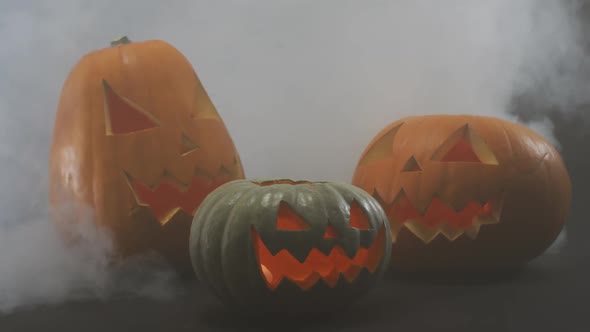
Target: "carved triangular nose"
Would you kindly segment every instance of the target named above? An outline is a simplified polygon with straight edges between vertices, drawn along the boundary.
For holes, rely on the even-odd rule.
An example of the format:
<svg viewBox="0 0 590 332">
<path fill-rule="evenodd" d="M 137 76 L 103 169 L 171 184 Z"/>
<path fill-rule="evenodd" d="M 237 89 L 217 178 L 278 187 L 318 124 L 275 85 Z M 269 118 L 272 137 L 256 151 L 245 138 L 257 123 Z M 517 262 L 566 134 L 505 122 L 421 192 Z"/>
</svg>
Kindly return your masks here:
<svg viewBox="0 0 590 332">
<path fill-rule="evenodd" d="M 185 133 L 181 134 L 181 156 L 185 156 L 189 154 L 199 148 L 199 146 L 190 139 Z"/>
</svg>

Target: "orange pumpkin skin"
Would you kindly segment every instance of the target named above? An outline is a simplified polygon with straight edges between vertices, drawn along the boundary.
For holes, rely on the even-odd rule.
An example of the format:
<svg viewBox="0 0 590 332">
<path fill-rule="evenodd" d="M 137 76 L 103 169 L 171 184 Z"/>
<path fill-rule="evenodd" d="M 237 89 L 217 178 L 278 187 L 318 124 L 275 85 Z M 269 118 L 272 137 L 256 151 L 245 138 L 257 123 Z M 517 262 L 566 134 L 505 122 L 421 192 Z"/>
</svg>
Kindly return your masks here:
<svg viewBox="0 0 590 332">
<path fill-rule="evenodd" d="M 225 182 L 244 178 L 241 161 L 229 133 L 188 60 L 176 48 L 162 41 L 151 41 L 119 44 L 87 54 L 78 62 L 65 81 L 56 115 L 49 161 L 50 189 L 49 195 L 53 218 L 59 229 L 69 239 L 76 237 L 72 230 L 84 206 L 91 207 L 94 222 L 111 232 L 118 254 L 125 256 L 154 249 L 164 254 L 175 265 L 183 269 L 191 269 L 188 253 L 188 244 L 192 215 L 207 194 Z"/>
<path fill-rule="evenodd" d="M 396 270 L 414 271 L 431 269 L 440 270 L 474 270 L 518 267 L 539 255 L 555 240 L 563 226 L 570 206 L 571 196 L 571 182 L 565 166 L 558 152 L 543 137 L 527 127 L 492 117 L 464 115 L 429 115 L 402 118 L 383 129 L 366 148 L 356 168 L 352 183 L 374 195 L 382 204 L 390 221 L 393 243 L 392 268 Z"/>
</svg>

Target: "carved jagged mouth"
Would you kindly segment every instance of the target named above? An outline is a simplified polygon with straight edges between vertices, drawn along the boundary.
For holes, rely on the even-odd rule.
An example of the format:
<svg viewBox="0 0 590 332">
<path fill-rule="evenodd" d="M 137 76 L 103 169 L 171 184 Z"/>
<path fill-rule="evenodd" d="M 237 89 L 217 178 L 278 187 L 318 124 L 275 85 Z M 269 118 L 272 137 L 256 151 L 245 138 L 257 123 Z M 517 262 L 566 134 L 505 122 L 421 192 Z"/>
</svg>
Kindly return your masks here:
<svg viewBox="0 0 590 332">
<path fill-rule="evenodd" d="M 472 239 L 476 238 L 482 225 L 495 224 L 499 222 L 502 204 L 502 199 L 501 195 L 486 202 L 470 202 L 462 208 L 457 210 L 450 207 L 438 197 L 433 198 L 425 211 L 421 213 L 413 204 L 407 196 L 402 191 L 392 203 L 388 204 L 381 204 L 384 206 L 391 225 L 392 238 L 394 242 L 404 226 L 416 236 L 426 243 L 430 242 L 439 235 L 445 236 L 448 240 L 453 241 L 463 234 Z M 378 200 L 381 198 L 375 195 Z"/>
<path fill-rule="evenodd" d="M 173 218 L 173 216 L 182 211 L 188 215 L 193 216 L 196 210 L 207 195 L 207 194 L 227 181 L 225 177 L 221 179 L 215 179 L 205 176 L 197 175 L 193 176 L 190 183 L 186 184 L 181 182 L 167 172 L 164 172 L 159 182 L 153 187 L 138 181 L 127 174 L 126 173 L 129 185 L 133 192 L 138 205 L 148 207 L 156 217 L 162 226 Z"/>
<path fill-rule="evenodd" d="M 335 245 L 327 256 L 316 248 L 312 248 L 303 262 L 298 261 L 287 249 L 280 250 L 277 254 L 273 255 L 263 242 L 256 230 L 252 226 L 252 236 L 255 252 L 263 278 L 270 289 L 275 290 L 284 278 L 291 281 L 303 290 L 311 289 L 321 278 L 329 287 L 335 287 L 342 275 L 347 282 L 352 283 L 358 276 L 363 269 L 367 269 L 371 273 L 375 272 L 383 256 L 386 238 L 385 227 L 382 225 L 369 248 L 360 247 L 355 256 L 351 259 L 340 245 Z"/>
</svg>

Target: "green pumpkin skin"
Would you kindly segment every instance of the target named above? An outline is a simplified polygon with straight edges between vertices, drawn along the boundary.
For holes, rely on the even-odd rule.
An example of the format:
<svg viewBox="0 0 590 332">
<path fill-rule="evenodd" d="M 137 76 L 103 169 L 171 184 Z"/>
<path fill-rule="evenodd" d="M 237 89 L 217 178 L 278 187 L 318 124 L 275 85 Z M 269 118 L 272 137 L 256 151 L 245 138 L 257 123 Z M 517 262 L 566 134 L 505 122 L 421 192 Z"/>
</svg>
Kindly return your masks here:
<svg viewBox="0 0 590 332">
<path fill-rule="evenodd" d="M 385 213 L 376 200 L 363 190 L 350 184 L 327 182 L 296 182 L 289 180 L 252 181 L 244 180 L 235 180 L 222 185 L 208 195 L 197 211 L 192 222 L 189 246 L 192 265 L 199 280 L 227 306 L 241 312 L 320 312 L 333 311 L 352 303 L 366 293 L 384 273 L 390 260 L 391 250 L 391 239 L 389 225 Z M 314 246 L 327 255 L 336 243 L 352 258 L 362 245 L 367 248 L 376 240 L 380 229 L 385 232 L 380 260 L 373 273 L 363 268 L 356 279 L 350 282 L 341 275 L 336 285 L 331 287 L 321 279 L 311 288 L 304 290 L 290 280 L 284 278 L 274 290 L 268 286 L 264 278 L 255 252 L 252 228 L 256 230 L 266 245 L 274 254 L 283 248 L 302 261 Z M 287 203 L 310 227 L 304 231 L 285 231 L 276 229 L 279 204 Z M 350 227 L 350 208 L 354 200 L 370 224 L 370 229 L 361 230 Z M 329 222 L 338 234 L 337 238 L 325 239 L 323 234 Z"/>
</svg>

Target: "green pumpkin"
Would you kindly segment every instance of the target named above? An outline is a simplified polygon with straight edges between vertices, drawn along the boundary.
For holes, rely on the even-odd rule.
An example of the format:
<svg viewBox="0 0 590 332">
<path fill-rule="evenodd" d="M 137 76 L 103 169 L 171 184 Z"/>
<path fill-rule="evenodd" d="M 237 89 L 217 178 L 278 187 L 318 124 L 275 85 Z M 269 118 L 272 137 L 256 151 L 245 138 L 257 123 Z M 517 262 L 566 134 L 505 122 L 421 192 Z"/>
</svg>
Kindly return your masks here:
<svg viewBox="0 0 590 332">
<path fill-rule="evenodd" d="M 391 242 L 389 226 L 386 215 L 376 200 L 360 188 L 342 183 L 281 180 L 257 181 L 237 180 L 226 183 L 209 194 L 195 214 L 191 228 L 190 251 L 193 266 L 199 280 L 227 305 L 241 311 L 251 309 L 257 311 L 329 311 L 350 303 L 367 292 L 387 267 L 390 258 Z"/>
</svg>

